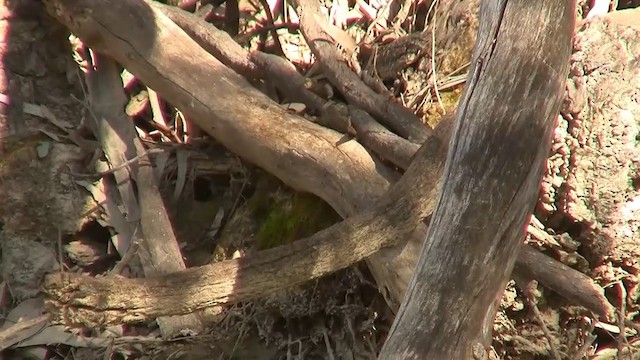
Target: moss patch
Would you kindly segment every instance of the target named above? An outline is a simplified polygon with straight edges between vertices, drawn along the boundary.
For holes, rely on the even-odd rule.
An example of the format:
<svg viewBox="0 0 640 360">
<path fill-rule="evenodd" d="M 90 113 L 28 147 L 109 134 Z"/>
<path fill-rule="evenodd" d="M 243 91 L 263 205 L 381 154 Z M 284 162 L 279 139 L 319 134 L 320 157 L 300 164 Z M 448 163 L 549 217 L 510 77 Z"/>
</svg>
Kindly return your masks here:
<svg viewBox="0 0 640 360">
<path fill-rule="evenodd" d="M 442 104 L 447 114 L 454 113 L 460 99 L 462 95 L 462 88 L 458 88 L 451 91 L 440 92 L 440 99 Z M 437 101 L 433 101 L 430 106 L 426 110 L 427 115 L 426 120 L 427 124 L 433 128 L 435 128 L 442 118 L 442 114 L 440 105 Z"/>
<path fill-rule="evenodd" d="M 340 218 L 331 207 L 314 195 L 302 193 L 293 193 L 295 194 L 278 197 L 266 196 L 253 196 L 252 203 L 259 225 L 256 237 L 258 249 L 266 249 L 290 243 L 294 240 L 310 236 L 319 231 L 336 223 Z"/>
</svg>

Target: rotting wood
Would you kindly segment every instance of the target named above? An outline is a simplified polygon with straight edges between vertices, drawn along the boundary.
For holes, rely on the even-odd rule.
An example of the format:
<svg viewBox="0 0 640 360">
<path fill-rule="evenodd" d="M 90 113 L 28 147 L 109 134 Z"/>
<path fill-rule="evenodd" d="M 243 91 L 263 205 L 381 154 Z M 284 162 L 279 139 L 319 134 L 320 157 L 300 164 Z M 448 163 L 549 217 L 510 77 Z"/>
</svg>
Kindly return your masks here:
<svg viewBox="0 0 640 360">
<path fill-rule="evenodd" d="M 138 1 L 124 2 L 49 0 L 49 11 L 95 48 L 104 51 L 131 70 L 146 83 L 187 113 L 212 136 L 222 142 L 232 151 L 272 173 L 293 188 L 314 193 L 326 201 L 344 217 L 360 213 L 377 199 L 397 177 L 383 166 L 373 160 L 363 148 L 353 141 L 342 142 L 342 135 L 310 123 L 285 112 L 247 84 L 243 79 L 227 69 L 193 42 L 176 26 Z M 381 251 L 370 258 L 368 262 L 380 287 L 392 307 L 402 297 L 414 268 L 426 229 L 422 224 L 409 235 L 403 237 L 404 244 Z M 105 294 L 115 294 L 122 290 L 136 291 L 136 286 L 119 287 L 130 280 L 123 279 L 114 287 L 103 283 L 97 287 Z M 150 307 L 157 307 L 156 294 L 146 293 L 141 286 L 142 298 L 135 298 Z M 73 277 L 88 290 L 95 281 L 89 277 Z M 99 303 L 84 299 L 89 311 L 101 312 Z M 149 311 L 159 314 L 176 314 L 172 308 L 156 308 Z M 52 291 L 51 295 L 61 299 L 77 296 L 76 294 Z M 129 305 L 139 307 L 133 300 L 118 306 L 119 312 L 127 311 Z M 59 273 L 49 276 L 49 285 L 55 286 Z M 220 96 L 210 90 L 223 86 L 225 90 Z M 200 293 L 200 301 L 211 303 L 206 293 Z M 135 29 L 118 24 L 139 24 Z M 138 314 L 132 321 L 144 319 Z M 112 12 L 114 5 L 121 8 L 116 12 Z M 544 257 L 539 252 L 531 256 Z M 432 171 L 440 171 L 436 165 Z"/>
<path fill-rule="evenodd" d="M 539 194 L 539 186 L 548 155 L 555 119 L 559 111 L 568 71 L 575 20 L 576 1 L 548 0 L 533 2 L 506 0 L 484 0 L 481 7 L 479 31 L 467 85 L 458 109 L 437 206 L 433 214 L 426 240 L 409 287 L 379 358 L 384 359 L 470 359 L 478 355 L 477 349 L 491 346 L 493 323 L 499 300 L 509 279 L 525 234 L 531 211 Z"/>
</svg>

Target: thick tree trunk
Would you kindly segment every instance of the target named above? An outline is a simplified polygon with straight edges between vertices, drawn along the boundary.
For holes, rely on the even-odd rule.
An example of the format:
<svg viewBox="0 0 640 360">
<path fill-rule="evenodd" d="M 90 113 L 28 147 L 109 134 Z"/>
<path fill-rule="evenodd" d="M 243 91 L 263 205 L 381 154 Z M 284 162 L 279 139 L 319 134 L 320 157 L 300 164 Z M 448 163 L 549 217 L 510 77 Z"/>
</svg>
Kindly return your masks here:
<svg viewBox="0 0 640 360">
<path fill-rule="evenodd" d="M 483 354 L 476 352 L 489 342 L 496 303 L 500 298 L 516 261 L 531 210 L 539 191 L 539 185 L 549 149 L 554 121 L 560 106 L 568 69 L 575 15 L 575 1 L 549 0 L 535 2 L 500 0 L 484 0 L 481 9 L 479 34 L 465 93 L 458 109 L 443 179 L 443 185 L 420 258 L 407 293 L 380 357 L 384 359 L 468 359 Z"/>
</svg>

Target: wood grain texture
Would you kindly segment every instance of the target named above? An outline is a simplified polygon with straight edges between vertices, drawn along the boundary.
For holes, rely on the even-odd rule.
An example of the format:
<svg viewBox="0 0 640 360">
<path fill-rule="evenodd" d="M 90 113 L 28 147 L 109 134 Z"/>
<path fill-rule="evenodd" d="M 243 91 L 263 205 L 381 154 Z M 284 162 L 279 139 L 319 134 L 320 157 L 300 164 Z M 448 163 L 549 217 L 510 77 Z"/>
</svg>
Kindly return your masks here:
<svg viewBox="0 0 640 360">
<path fill-rule="evenodd" d="M 366 150 L 355 141 L 289 113 L 192 41 L 181 29 L 159 11 L 140 0 L 127 0 L 114 3 L 107 0 L 90 1 L 48 0 L 46 4 L 50 13 L 93 48 L 113 58 L 163 96 L 172 104 L 191 116 L 196 124 L 232 151 L 278 177 L 295 189 L 313 192 L 328 202 L 343 216 L 363 210 L 369 203 L 371 196 L 379 196 L 399 177 L 380 163 L 375 161 Z M 350 198 L 343 197 L 344 193 L 350 193 Z"/>
<path fill-rule="evenodd" d="M 88 1 L 46 0 L 49 12 L 92 47 L 113 58 L 183 111 L 208 133 L 238 155 L 270 172 L 295 189 L 313 193 L 324 199 L 342 216 L 370 216 L 363 212 L 378 200 L 399 177 L 371 158 L 370 154 L 356 142 L 337 133 L 287 113 L 201 48 L 169 20 L 139 0 L 113 2 L 105 0 Z M 95 279 L 89 276 L 52 274 L 48 279 L 44 291 L 64 305 L 60 311 L 71 311 L 76 307 L 98 322 L 143 321 L 161 315 L 173 315 L 258 294 L 262 291 L 274 291 L 269 286 L 288 287 L 287 281 L 305 281 L 297 276 L 281 278 L 279 282 L 264 281 L 259 288 L 252 289 L 253 281 L 234 281 L 204 287 L 209 279 L 245 271 L 243 279 L 251 279 L 252 272 L 269 274 L 263 267 L 289 266 L 290 258 L 296 256 L 287 249 L 279 255 L 269 255 L 269 259 L 248 261 L 243 266 L 239 260 L 191 270 L 187 273 L 166 275 L 177 288 L 163 292 L 153 286 L 163 279 L 155 279 L 149 285 L 143 280 L 118 279 L 114 280 Z M 392 308 L 397 309 L 412 276 L 428 228 L 416 219 L 430 215 L 435 206 L 435 190 L 440 182 L 446 150 L 436 146 L 429 164 L 423 162 L 410 166 L 403 179 L 387 200 L 406 205 L 405 213 L 395 217 L 397 230 L 384 230 L 367 239 L 365 232 L 347 239 L 349 243 L 366 242 L 372 246 L 349 257 L 325 264 L 322 271 L 294 270 L 301 277 L 338 269 L 344 262 L 355 261 L 382 245 L 376 242 L 382 236 L 392 237 L 390 244 L 397 240 L 399 245 L 383 249 L 369 258 L 368 262 L 379 287 Z M 328 232 L 303 246 L 314 247 L 325 241 L 330 241 L 321 249 L 332 257 L 347 249 L 353 249 L 354 245 L 334 243 L 329 235 L 338 233 Z M 300 251 L 299 256 L 315 251 L 311 256 L 314 260 L 321 256 L 317 248 Z M 443 139 L 448 139 L 449 129 L 437 127 L 436 134 Z M 521 261 L 523 266 L 534 266 L 542 261 Z M 541 253 L 531 252 L 532 257 L 545 258 Z M 553 278 L 553 273 L 548 271 L 545 277 Z M 538 267 L 539 275 L 547 269 Z M 429 185 L 428 177 L 437 180 Z M 180 301 L 181 297 L 189 300 L 185 303 Z M 239 291 L 234 296 L 229 290 Z M 415 156 L 424 161 L 428 158 Z"/>
<path fill-rule="evenodd" d="M 145 279 L 99 278 L 73 273 L 58 273 L 47 276 L 43 289 L 50 299 L 51 310 L 67 323 L 78 323 L 87 325 L 137 322 L 168 314 L 186 314 L 205 308 L 232 302 L 247 300 L 292 286 L 336 271 L 372 255 L 383 247 L 398 244 L 415 232 L 417 225 L 435 206 L 436 189 L 442 173 L 433 167 L 443 167 L 446 147 L 440 140 L 434 139 L 419 150 L 420 158 L 413 162 L 407 171 L 409 176 L 402 179 L 370 209 L 307 238 L 296 241 L 288 245 L 266 250 L 237 259 L 223 261 L 170 274 L 163 274 Z M 396 201 L 411 190 L 423 195 Z M 424 181 L 416 185 L 411 180 L 424 173 Z"/>
<path fill-rule="evenodd" d="M 548 0 L 533 2 L 514 0 L 487 0 L 482 3 L 480 19 L 481 23 L 467 86 L 456 115 L 456 121 L 444 172 L 442 189 L 416 270 L 381 355 L 380 359 L 470 359 L 478 343 L 489 345 L 496 301 L 500 298 L 516 261 L 531 211 L 539 191 L 539 184 L 550 146 L 550 135 L 561 101 L 568 69 L 575 15 L 575 2 L 560 0 Z"/>
<path fill-rule="evenodd" d="M 383 194 L 399 176 L 374 158 L 356 141 L 287 112 L 253 87 L 243 78 L 226 67 L 194 42 L 174 23 L 143 1 L 133 0 L 114 2 L 103 0 L 92 1 L 48 0 L 46 4 L 49 13 L 83 39 L 87 45 L 117 61 L 174 105 L 190 116 L 197 125 L 233 152 L 279 178 L 294 189 L 313 193 L 326 201 L 343 217 L 361 213 Z M 404 290 L 392 265 L 388 265 L 395 257 L 393 252 L 383 261 L 374 256 L 369 261 L 379 285 L 391 300 Z M 110 288 L 118 292 L 125 290 L 131 297 L 131 289 L 121 286 Z M 401 266 L 410 268 L 413 261 L 404 261 Z M 172 311 L 170 308 L 154 309 L 158 312 Z M 106 286 L 102 286 L 100 291 L 105 292 Z M 418 244 L 423 240 L 416 236 Z M 407 236 L 398 238 L 404 241 Z"/>
<path fill-rule="evenodd" d="M 179 246 L 168 217 L 151 167 L 134 165 L 130 171 L 126 166 L 114 171 L 118 192 L 126 205 L 128 225 L 132 238 L 145 239 L 137 252 L 146 277 L 161 273 L 170 273 L 186 269 Z M 93 60 L 96 65 L 87 75 L 87 85 L 93 117 L 98 132 L 96 136 L 101 142 L 106 155 L 115 170 L 134 154 L 141 154 L 146 152 L 136 134 L 133 120 L 123 111 L 127 101 L 123 88 L 119 66 L 111 59 L 94 51 Z M 186 314 L 181 316 L 171 317 L 158 317 L 157 321 L 163 338 L 172 338 L 181 334 L 184 330 L 189 329 L 191 333 L 200 333 L 204 329 L 197 314 Z M 141 163 L 149 164 L 149 159 L 145 157 Z M 135 208 L 135 213 L 131 212 L 130 208 Z M 134 188 L 133 179 L 137 185 Z M 122 195 L 129 193 L 128 197 Z M 110 186 L 108 181 L 105 186 Z"/>
</svg>

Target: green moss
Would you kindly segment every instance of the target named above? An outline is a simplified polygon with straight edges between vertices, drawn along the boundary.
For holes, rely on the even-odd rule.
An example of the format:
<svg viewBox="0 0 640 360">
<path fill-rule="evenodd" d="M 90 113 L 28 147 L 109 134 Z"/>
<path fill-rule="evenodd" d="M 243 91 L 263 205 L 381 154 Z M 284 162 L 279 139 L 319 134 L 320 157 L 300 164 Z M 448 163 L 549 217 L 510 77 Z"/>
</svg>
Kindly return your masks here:
<svg viewBox="0 0 640 360">
<path fill-rule="evenodd" d="M 445 109 L 447 113 L 453 112 L 455 109 L 459 101 L 461 96 L 461 92 L 457 91 L 447 91 L 449 92 L 444 92 L 440 93 L 442 104 Z"/>
<path fill-rule="evenodd" d="M 448 115 L 449 114 L 454 113 L 462 94 L 462 88 L 451 91 L 440 92 L 440 98 L 442 105 Z M 440 103 L 434 101 L 431 106 L 427 111 L 428 114 L 430 114 L 427 119 L 428 126 L 435 128 L 442 118 L 441 107 Z"/>
<path fill-rule="evenodd" d="M 252 196 L 250 200 L 250 207 L 256 220 L 260 222 L 265 220 L 270 214 L 274 205 L 277 205 L 280 201 L 275 200 L 273 195 L 268 192 L 258 192 Z"/>
<path fill-rule="evenodd" d="M 295 240 L 309 236 L 331 225 L 340 220 L 339 216 L 324 201 L 310 194 L 297 193 L 290 197 L 282 197 L 278 198 L 267 196 L 255 196 L 252 200 L 255 215 L 259 222 L 259 226 L 256 237 L 258 249 L 266 249 L 290 243 Z"/>
</svg>

